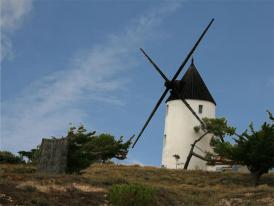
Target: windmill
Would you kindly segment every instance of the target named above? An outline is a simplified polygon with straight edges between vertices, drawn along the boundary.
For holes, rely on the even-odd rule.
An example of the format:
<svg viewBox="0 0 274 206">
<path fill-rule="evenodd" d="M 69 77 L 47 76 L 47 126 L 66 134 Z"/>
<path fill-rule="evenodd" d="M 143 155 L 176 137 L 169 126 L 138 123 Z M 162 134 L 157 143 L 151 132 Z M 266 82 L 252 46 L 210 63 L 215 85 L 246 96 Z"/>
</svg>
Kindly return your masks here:
<svg viewBox="0 0 274 206">
<path fill-rule="evenodd" d="M 178 153 L 182 159 L 187 155 L 190 145 L 195 139 L 186 137 L 190 135 L 193 136 L 193 127 L 199 124 L 205 125 L 201 118 L 204 116 L 196 113 L 198 106 L 198 113 L 202 112 L 204 103 L 209 110 L 207 117 L 215 118 L 215 106 L 216 104 L 199 74 L 194 64 L 193 58 L 189 69 L 181 80 L 177 80 L 177 78 L 203 38 L 215 19 L 212 19 L 203 32 L 178 69 L 170 81 L 163 72 L 141 47 L 140 50 L 164 80 L 166 88 L 160 97 L 149 116 L 133 144 L 133 149 L 157 110 L 169 91 L 171 95 L 167 100 L 167 114 L 169 108 L 171 113 L 168 116 L 166 113 L 166 118 L 162 163 L 165 167 L 174 168 L 176 164 L 173 163 L 174 159 L 173 155 Z M 205 169 L 205 164 L 198 160 L 189 168 L 195 169 L 193 168 Z M 195 85 L 192 83 L 196 81 L 199 87 L 198 91 L 193 94 L 193 90 L 195 90 Z M 203 143 L 206 150 L 209 145 L 209 140 Z M 193 98 L 188 98 L 190 94 L 196 96 Z M 196 99 L 200 100 L 197 103 Z M 175 101 L 169 101 L 171 100 L 177 100 Z"/>
</svg>

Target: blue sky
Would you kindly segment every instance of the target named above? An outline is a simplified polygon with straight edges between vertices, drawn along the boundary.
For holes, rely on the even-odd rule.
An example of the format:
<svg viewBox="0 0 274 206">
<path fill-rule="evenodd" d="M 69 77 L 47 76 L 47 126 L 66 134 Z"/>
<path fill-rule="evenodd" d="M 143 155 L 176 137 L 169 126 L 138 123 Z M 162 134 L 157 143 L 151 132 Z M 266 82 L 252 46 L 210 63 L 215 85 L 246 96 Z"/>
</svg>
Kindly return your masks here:
<svg viewBox="0 0 274 206">
<path fill-rule="evenodd" d="M 274 1 L 121 1 L 98 1 L 84 0 L 76 1 L 26 0 L 22 1 L 12 0 L 1 0 L 1 148 L 15 152 L 33 148 L 45 137 L 65 135 L 70 123 L 78 126 L 81 122 L 89 129 L 113 134 L 118 137 L 122 135 L 128 137 L 138 132 L 164 88 L 163 81 L 138 50 L 141 46 L 157 62 L 170 79 L 212 17 L 216 18 L 214 23 L 194 54 L 195 64 L 217 103 L 217 117 L 225 116 L 231 125 L 236 126 L 239 132 L 243 131 L 252 120 L 257 127 L 267 118 L 266 110 L 274 110 Z M 165 107 L 163 103 L 151 123 L 134 149 L 129 154 L 128 162 L 160 166 Z"/>
</svg>

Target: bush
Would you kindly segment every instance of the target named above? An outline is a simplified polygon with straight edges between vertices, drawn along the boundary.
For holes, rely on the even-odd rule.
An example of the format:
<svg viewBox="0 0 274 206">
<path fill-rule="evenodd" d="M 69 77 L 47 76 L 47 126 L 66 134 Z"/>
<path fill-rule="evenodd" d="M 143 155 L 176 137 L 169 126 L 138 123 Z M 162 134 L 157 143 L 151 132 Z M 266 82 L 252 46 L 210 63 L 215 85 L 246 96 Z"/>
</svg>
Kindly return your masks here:
<svg viewBox="0 0 274 206">
<path fill-rule="evenodd" d="M 27 185 L 23 187 L 24 190 L 31 193 L 36 191 L 37 190 L 35 186 L 29 185 Z"/>
<path fill-rule="evenodd" d="M 22 163 L 24 162 L 20 157 L 16 156 L 10 152 L 6 151 L 0 151 L 0 163 L 12 163 L 10 164 Z"/>
<path fill-rule="evenodd" d="M 105 134 L 95 135 L 95 131 L 93 132 L 89 132 L 85 129 L 83 125 L 78 128 L 72 127 L 69 129 L 67 137 L 69 140 L 68 155 L 68 159 L 67 172 L 72 173 L 76 172 L 77 173 L 86 168 L 93 163 L 109 163 L 112 158 L 115 158 L 121 160 L 126 159 L 133 137 L 126 141 L 121 136 L 119 139 L 115 139 L 115 137 L 109 134 Z"/>
<path fill-rule="evenodd" d="M 108 195 L 109 201 L 115 206 L 139 206 L 154 205 L 155 203 L 156 197 L 155 199 L 156 192 L 154 188 L 140 184 L 123 184 L 119 185 L 116 185 L 112 186 Z"/>
<path fill-rule="evenodd" d="M 30 201 L 30 205 L 37 206 L 49 206 L 53 205 L 49 202 L 50 201 L 44 198 L 34 197 L 36 198 L 31 199 Z"/>
</svg>

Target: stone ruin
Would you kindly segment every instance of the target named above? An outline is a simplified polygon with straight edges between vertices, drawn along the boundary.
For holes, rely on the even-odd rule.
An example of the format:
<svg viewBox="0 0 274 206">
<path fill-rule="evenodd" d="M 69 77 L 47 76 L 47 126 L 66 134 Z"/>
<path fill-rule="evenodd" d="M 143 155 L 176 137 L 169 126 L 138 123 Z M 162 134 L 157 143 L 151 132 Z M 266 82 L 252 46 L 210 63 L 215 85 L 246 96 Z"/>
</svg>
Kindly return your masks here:
<svg viewBox="0 0 274 206">
<path fill-rule="evenodd" d="M 38 172 L 49 173 L 65 173 L 67 168 L 68 147 L 68 138 L 62 138 L 60 139 L 42 139 L 42 142 L 40 148 L 41 151 L 40 156 L 38 163 L 38 169 L 37 167 Z"/>
</svg>

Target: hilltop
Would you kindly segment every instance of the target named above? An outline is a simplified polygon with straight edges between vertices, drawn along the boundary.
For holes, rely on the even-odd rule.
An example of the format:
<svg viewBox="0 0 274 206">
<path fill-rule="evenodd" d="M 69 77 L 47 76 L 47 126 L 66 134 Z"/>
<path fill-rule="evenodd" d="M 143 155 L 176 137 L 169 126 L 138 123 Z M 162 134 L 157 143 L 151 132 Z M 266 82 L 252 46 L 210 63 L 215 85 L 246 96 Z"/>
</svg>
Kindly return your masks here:
<svg viewBox="0 0 274 206">
<path fill-rule="evenodd" d="M 156 205 L 214 205 L 218 206 L 229 205 L 274 205 L 274 174 L 263 175 L 259 186 L 254 187 L 250 176 L 246 174 L 239 174 L 228 172 L 222 173 L 198 171 L 192 171 L 174 170 L 151 167 L 144 167 L 136 165 L 131 166 L 107 164 L 95 164 L 83 171 L 81 175 L 57 175 L 39 174 L 35 172 L 35 167 L 28 165 L 12 165 L 7 164 L 1 165 L 0 182 L 0 205 L 58 205 L 62 206 L 73 205 L 110 205 L 107 199 L 108 190 L 114 185 L 121 184 L 140 183 L 155 188 L 157 196 Z"/>
</svg>

